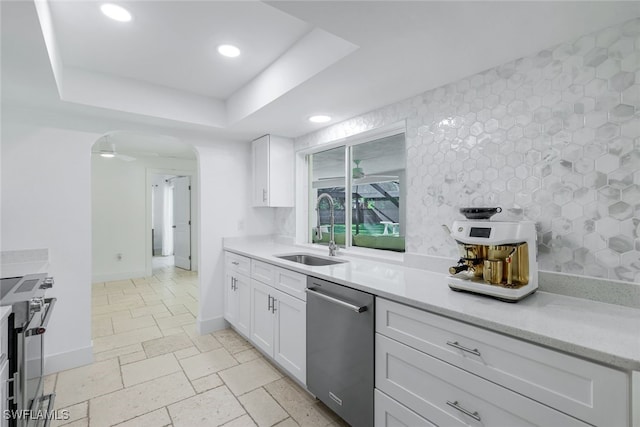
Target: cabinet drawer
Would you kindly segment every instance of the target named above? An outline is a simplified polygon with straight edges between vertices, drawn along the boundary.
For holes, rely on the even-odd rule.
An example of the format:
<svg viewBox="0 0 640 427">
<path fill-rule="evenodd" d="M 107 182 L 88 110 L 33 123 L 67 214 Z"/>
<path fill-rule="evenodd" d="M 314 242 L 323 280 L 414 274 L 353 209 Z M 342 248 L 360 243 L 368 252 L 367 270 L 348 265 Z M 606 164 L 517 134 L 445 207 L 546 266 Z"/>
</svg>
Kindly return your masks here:
<svg viewBox="0 0 640 427">
<path fill-rule="evenodd" d="M 585 423 L 456 367 L 384 336 L 376 333 L 376 387 L 398 401 L 403 403 L 418 414 L 436 425 L 457 426 L 540 426 L 587 427 Z"/>
<path fill-rule="evenodd" d="M 225 266 L 227 269 L 227 271 L 232 271 L 249 276 L 251 270 L 250 268 L 251 262 L 250 258 L 235 254 L 230 252 L 225 252 Z"/>
<path fill-rule="evenodd" d="M 305 293 L 307 276 L 303 274 L 278 267 L 275 267 L 275 278 L 273 286 L 281 291 L 286 293 L 301 300 L 306 301 L 306 291 Z"/>
<path fill-rule="evenodd" d="M 377 303 L 376 331 L 410 346 L 524 395 L 595 425 L 622 426 L 629 424 L 628 374 L 539 346 L 407 306 L 378 298 Z"/>
<path fill-rule="evenodd" d="M 274 281 L 276 267 L 270 264 L 259 261 L 253 259 L 251 263 L 251 278 L 272 286 Z"/>
<path fill-rule="evenodd" d="M 438 427 L 428 421 L 398 402 L 376 389 L 374 392 L 374 411 L 375 427 Z"/>
</svg>

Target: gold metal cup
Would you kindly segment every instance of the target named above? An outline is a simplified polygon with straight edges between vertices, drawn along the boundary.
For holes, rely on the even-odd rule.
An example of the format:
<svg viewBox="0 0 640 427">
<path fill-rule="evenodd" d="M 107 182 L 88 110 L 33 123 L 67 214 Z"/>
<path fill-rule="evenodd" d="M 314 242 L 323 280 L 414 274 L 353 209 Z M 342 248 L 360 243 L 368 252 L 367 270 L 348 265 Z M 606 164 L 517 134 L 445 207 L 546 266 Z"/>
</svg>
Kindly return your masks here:
<svg viewBox="0 0 640 427">
<path fill-rule="evenodd" d="M 484 261 L 483 275 L 484 280 L 492 284 L 501 284 L 503 279 L 503 272 L 504 266 L 502 260 L 493 259 L 489 259 Z"/>
</svg>

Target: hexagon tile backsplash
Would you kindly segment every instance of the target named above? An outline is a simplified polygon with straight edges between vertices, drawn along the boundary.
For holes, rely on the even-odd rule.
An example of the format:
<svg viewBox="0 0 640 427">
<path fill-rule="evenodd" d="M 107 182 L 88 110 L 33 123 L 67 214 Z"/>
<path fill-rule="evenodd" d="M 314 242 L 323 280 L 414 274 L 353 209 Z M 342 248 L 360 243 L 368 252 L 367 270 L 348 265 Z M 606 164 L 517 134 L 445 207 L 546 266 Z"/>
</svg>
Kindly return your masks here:
<svg viewBox="0 0 640 427">
<path fill-rule="evenodd" d="M 504 211 L 496 220 L 522 219 L 536 221 L 538 230 L 540 269 L 640 283 L 640 18 L 630 21 L 514 61 L 296 139 L 299 150 L 402 120 L 407 123 L 407 251 L 421 254 L 456 257 L 456 245 L 440 226 L 460 217 L 458 209 L 463 206 L 502 206 Z"/>
</svg>

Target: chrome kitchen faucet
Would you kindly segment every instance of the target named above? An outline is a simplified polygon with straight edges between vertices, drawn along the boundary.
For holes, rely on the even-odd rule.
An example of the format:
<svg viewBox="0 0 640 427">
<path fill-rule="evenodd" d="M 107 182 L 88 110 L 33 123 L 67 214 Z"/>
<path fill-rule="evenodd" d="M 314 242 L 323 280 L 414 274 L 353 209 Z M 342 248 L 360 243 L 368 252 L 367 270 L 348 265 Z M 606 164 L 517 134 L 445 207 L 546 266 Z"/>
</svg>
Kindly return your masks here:
<svg viewBox="0 0 640 427">
<path fill-rule="evenodd" d="M 316 235 L 319 241 L 322 239 L 321 222 L 319 209 L 321 200 L 325 198 L 328 200 L 330 208 L 330 231 L 329 252 L 329 256 L 336 256 L 337 246 L 335 243 L 335 235 L 334 228 L 335 230 L 334 219 L 334 201 L 332 197 L 326 193 L 322 193 L 318 198 L 316 203 L 317 219 L 317 224 Z"/>
</svg>

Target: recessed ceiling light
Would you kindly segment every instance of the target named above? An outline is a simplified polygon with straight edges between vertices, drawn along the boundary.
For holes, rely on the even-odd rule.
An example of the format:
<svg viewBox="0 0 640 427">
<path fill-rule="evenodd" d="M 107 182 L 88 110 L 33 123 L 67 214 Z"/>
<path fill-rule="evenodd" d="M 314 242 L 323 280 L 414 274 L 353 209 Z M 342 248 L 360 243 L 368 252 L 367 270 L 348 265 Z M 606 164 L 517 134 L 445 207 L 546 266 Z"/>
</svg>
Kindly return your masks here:
<svg viewBox="0 0 640 427">
<path fill-rule="evenodd" d="M 101 155 L 100 156 L 107 158 L 111 158 L 115 157 L 115 153 L 103 152 L 99 154 Z"/>
<path fill-rule="evenodd" d="M 238 47 L 231 45 L 226 44 L 218 46 L 218 51 L 221 55 L 232 58 L 240 55 L 240 50 Z"/>
<path fill-rule="evenodd" d="M 331 119 L 331 117 L 326 115 L 316 115 L 309 117 L 308 121 L 315 123 L 325 123 L 330 121 Z"/>
<path fill-rule="evenodd" d="M 100 8 L 103 14 L 112 19 L 121 22 L 127 22 L 131 21 L 132 17 L 129 11 L 122 7 L 114 4 L 108 3 L 104 3 L 106 4 L 102 4 Z"/>
</svg>

